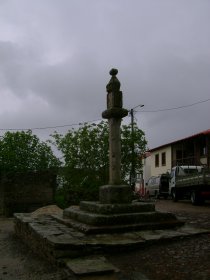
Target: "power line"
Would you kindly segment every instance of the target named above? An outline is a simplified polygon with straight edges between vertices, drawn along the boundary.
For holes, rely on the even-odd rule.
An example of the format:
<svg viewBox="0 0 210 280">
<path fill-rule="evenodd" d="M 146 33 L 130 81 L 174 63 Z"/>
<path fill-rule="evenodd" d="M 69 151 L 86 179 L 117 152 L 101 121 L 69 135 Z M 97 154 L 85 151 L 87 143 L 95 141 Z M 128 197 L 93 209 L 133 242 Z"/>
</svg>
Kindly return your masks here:
<svg viewBox="0 0 210 280">
<path fill-rule="evenodd" d="M 60 125 L 54 126 L 42 127 L 26 128 L 0 128 L 0 131 L 17 131 L 22 130 L 20 131 L 36 130 L 38 130 L 53 129 L 60 128 L 69 127 L 82 125 L 86 123 L 93 123 L 99 121 L 101 121 L 101 119 L 97 119 L 97 120 L 88 121 L 72 124 Z"/>
<path fill-rule="evenodd" d="M 96 120 L 86 121 L 78 123 L 61 125 L 53 126 L 40 127 L 28 128 L 0 128 L 0 131 L 20 131 L 37 130 L 54 129 L 59 128 L 70 127 L 74 126 L 78 126 L 82 125 L 86 123 L 93 123 L 98 121 L 102 121 L 102 119 L 98 119 Z M 153 110 L 135 111 L 136 112 L 146 113 L 149 112 L 158 112 L 175 110 L 184 108 L 193 106 L 199 104 L 204 103 L 210 101 L 210 98 L 208 99 L 196 102 L 191 104 L 175 107 L 161 109 Z"/>
<path fill-rule="evenodd" d="M 210 101 L 210 99 L 206 99 L 206 100 L 199 101 L 191 104 L 181 106 L 169 108 L 159 109 L 155 110 L 151 110 L 145 111 L 146 110 L 142 111 L 135 111 L 138 112 L 142 112 L 140 113 L 147 112 L 157 112 L 168 111 L 180 109 L 193 106 L 199 104 L 204 103 Z"/>
</svg>

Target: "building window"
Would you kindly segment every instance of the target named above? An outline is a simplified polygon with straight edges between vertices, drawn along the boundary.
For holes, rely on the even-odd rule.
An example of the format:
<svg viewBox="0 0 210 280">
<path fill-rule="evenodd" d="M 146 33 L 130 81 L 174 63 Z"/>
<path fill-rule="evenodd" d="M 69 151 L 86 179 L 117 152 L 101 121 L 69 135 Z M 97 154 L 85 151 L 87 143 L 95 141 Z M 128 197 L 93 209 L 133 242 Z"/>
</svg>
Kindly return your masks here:
<svg viewBox="0 0 210 280">
<path fill-rule="evenodd" d="M 162 166 L 166 166 L 166 153 L 164 152 L 161 154 Z"/>
<path fill-rule="evenodd" d="M 155 167 L 159 167 L 159 154 L 156 154 L 155 157 Z"/>
</svg>

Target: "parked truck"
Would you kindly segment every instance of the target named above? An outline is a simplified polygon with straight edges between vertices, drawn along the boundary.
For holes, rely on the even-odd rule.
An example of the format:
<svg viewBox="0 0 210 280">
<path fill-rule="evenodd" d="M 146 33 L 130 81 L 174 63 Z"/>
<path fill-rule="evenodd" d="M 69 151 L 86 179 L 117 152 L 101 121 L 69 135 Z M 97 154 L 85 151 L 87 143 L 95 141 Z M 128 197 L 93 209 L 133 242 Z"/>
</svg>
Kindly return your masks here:
<svg viewBox="0 0 210 280">
<path fill-rule="evenodd" d="M 205 200 L 210 199 L 210 170 L 201 166 L 176 166 L 171 169 L 169 188 L 169 192 L 171 196 L 173 201 L 175 202 L 181 199 L 190 198 L 193 205 L 203 204 Z"/>
</svg>

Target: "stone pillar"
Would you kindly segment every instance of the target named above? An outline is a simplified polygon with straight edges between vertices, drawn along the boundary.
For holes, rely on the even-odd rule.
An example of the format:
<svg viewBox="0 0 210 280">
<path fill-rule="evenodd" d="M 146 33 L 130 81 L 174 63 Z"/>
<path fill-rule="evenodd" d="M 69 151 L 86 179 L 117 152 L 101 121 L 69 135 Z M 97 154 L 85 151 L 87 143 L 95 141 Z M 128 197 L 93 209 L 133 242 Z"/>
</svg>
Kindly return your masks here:
<svg viewBox="0 0 210 280">
<path fill-rule="evenodd" d="M 106 87 L 107 93 L 107 109 L 102 114 L 102 118 L 108 119 L 109 125 L 109 185 L 100 187 L 99 198 L 101 203 L 127 203 L 131 202 L 131 190 L 129 186 L 121 185 L 121 142 L 120 131 L 121 119 L 128 115 L 128 110 L 122 108 L 123 104 L 122 92 L 120 90 L 120 83 L 116 76 L 119 70 L 115 69 L 111 69 L 109 73 L 112 77 Z"/>
<path fill-rule="evenodd" d="M 5 214 L 5 210 L 4 199 L 4 185 L 2 184 L 2 180 L 0 177 L 0 216 Z"/>
<path fill-rule="evenodd" d="M 109 120 L 109 184 L 113 185 L 111 184 L 117 185 L 121 183 L 121 154 L 120 135 L 120 131 L 121 119 L 117 118 L 117 119 L 112 118 L 110 119 Z"/>
</svg>

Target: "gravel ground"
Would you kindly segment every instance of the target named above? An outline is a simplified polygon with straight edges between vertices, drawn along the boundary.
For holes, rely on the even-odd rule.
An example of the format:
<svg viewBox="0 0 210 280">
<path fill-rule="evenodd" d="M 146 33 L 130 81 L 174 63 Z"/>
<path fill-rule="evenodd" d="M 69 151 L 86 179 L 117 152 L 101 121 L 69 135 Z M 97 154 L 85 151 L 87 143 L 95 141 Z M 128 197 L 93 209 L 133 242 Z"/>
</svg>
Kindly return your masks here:
<svg viewBox="0 0 210 280">
<path fill-rule="evenodd" d="M 118 267 L 121 271 L 123 276 L 119 278 L 123 280 L 143 280 L 147 279 L 152 280 L 210 280 L 210 234 L 206 234 L 200 236 L 172 241 L 162 244 L 154 244 L 140 250 L 133 252 L 122 253 L 118 255 L 106 256 L 112 264 Z M 57 280 L 76 279 L 72 276 L 67 277 L 62 269 L 56 267 L 42 259 L 33 252 L 20 241 L 14 234 L 12 219 L 5 219 L 1 218 L 0 223 L 0 280 L 11 280 L 15 279 L 20 280 Z M 210 202 L 202 206 L 193 206 L 187 201 L 175 203 L 169 200 L 158 200 L 156 203 L 156 209 L 158 210 L 175 213 L 178 217 L 183 219 L 187 222 L 197 227 L 210 229 Z"/>
<path fill-rule="evenodd" d="M 157 280 L 210 280 L 210 234 L 205 234 L 194 237 L 187 238 L 176 241 L 172 241 L 162 244 L 151 245 L 148 247 L 138 251 L 116 256 L 117 255 L 109 257 L 109 260 L 120 269 L 127 278 L 127 280 L 135 280 L 142 279 L 139 275 L 143 274 L 146 278 L 144 279 Z M 210 203 L 207 203 L 203 206 L 192 206 L 189 201 L 179 202 L 175 203 L 169 200 L 160 200 L 156 202 L 156 209 L 163 211 L 172 212 L 182 219 L 196 227 L 210 229 Z"/>
</svg>

